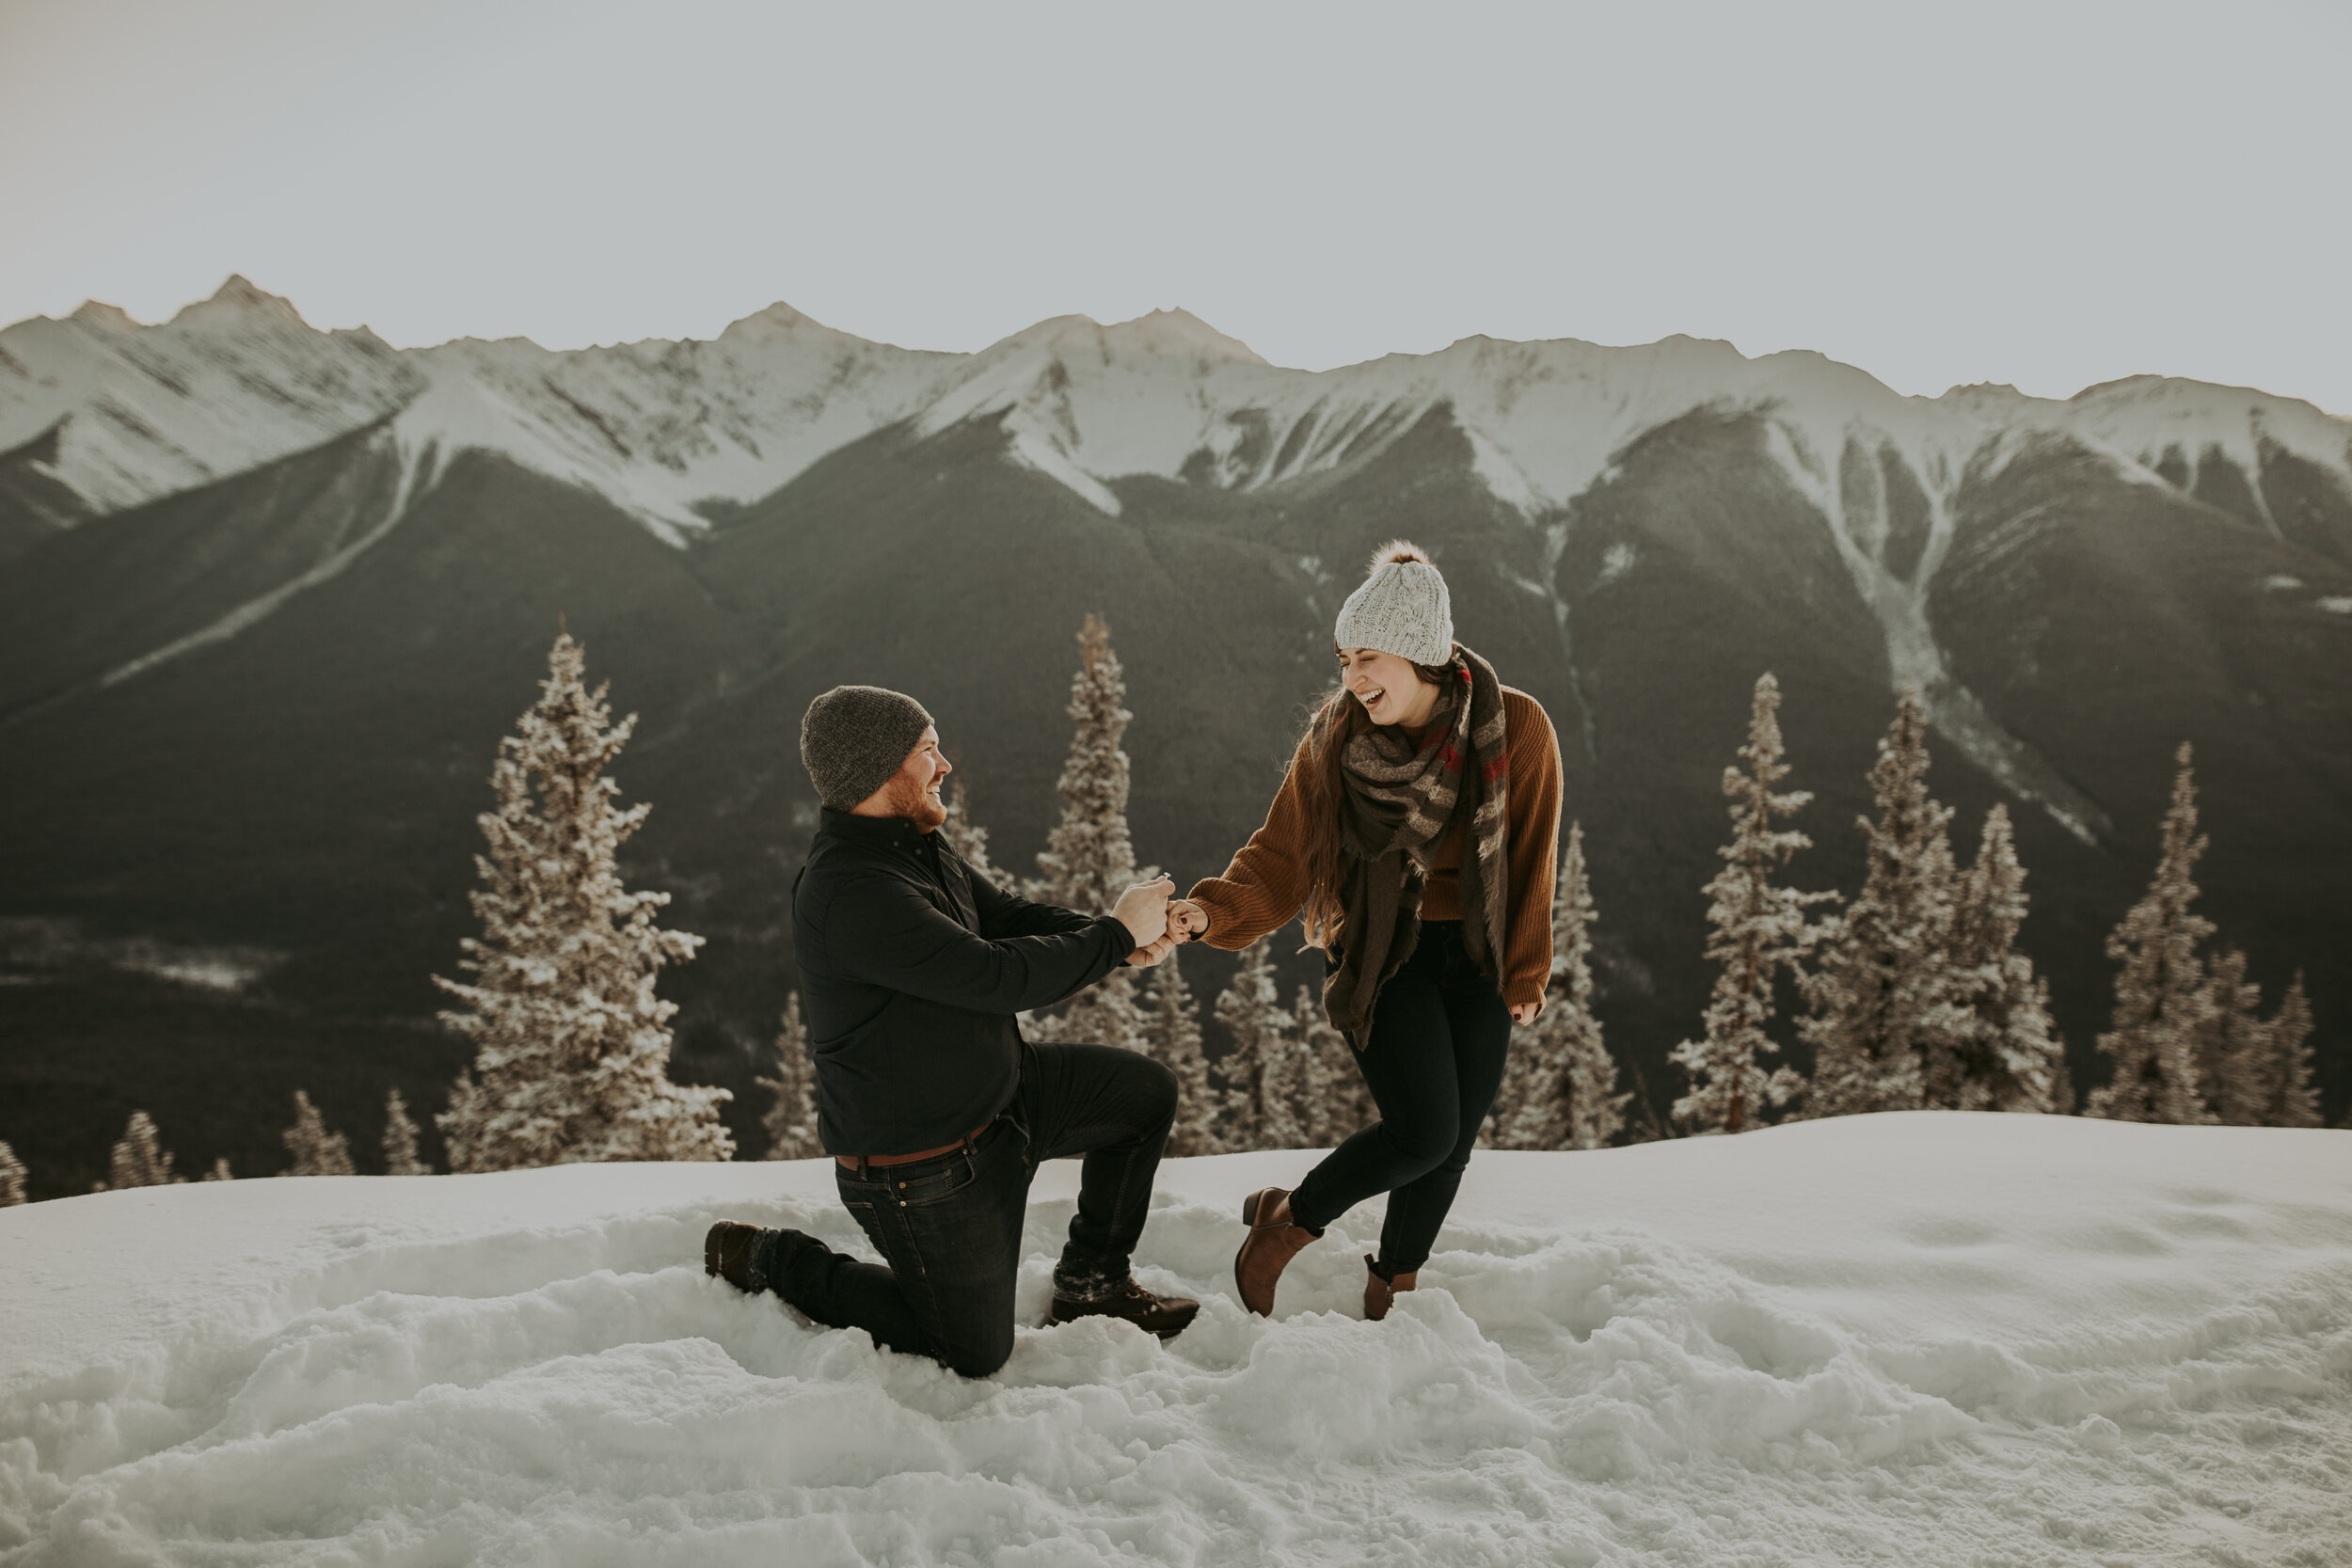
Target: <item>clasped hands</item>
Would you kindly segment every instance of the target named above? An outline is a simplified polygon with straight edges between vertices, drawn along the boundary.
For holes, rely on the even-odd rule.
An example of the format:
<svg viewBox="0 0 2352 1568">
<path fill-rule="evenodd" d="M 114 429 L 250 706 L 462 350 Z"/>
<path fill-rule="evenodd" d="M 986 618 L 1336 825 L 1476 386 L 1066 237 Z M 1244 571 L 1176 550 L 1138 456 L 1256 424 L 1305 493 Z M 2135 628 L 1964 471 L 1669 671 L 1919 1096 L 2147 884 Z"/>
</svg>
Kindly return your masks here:
<svg viewBox="0 0 2352 1568">
<path fill-rule="evenodd" d="M 1173 880 L 1166 876 L 1129 888 L 1120 898 L 1111 914 L 1128 927 L 1137 945 L 1125 961 L 1133 968 L 1155 967 L 1178 942 L 1188 941 L 1207 928 L 1207 912 L 1190 900 L 1171 897 Z"/>
<path fill-rule="evenodd" d="M 1171 897 L 1172 880 L 1165 876 L 1130 888 L 1120 898 L 1113 915 L 1126 925 L 1139 944 L 1125 961 L 1135 968 L 1154 967 L 1180 942 L 1189 942 L 1206 931 L 1209 923 L 1205 909 L 1191 900 Z M 1542 1001 L 1511 1004 L 1507 1010 L 1515 1025 L 1531 1024 L 1542 1011 Z"/>
</svg>

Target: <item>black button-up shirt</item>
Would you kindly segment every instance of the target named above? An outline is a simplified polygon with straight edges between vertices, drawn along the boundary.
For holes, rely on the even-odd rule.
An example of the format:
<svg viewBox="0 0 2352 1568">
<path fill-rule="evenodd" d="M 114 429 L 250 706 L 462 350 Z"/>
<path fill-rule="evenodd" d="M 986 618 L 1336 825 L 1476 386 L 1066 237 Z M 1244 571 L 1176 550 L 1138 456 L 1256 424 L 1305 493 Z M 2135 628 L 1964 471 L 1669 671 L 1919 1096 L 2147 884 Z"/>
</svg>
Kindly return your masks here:
<svg viewBox="0 0 2352 1568">
<path fill-rule="evenodd" d="M 794 941 L 816 1072 L 819 1139 L 829 1153 L 877 1156 L 909 1153 L 952 1142 L 1001 1113 L 1017 1088 L 1022 1043 L 1013 1014 L 1059 1002 L 1117 968 L 1134 947 L 1132 934 L 1117 920 L 1021 899 L 976 874 L 947 847 L 903 818 L 865 817 L 827 808 L 794 889 Z"/>
</svg>

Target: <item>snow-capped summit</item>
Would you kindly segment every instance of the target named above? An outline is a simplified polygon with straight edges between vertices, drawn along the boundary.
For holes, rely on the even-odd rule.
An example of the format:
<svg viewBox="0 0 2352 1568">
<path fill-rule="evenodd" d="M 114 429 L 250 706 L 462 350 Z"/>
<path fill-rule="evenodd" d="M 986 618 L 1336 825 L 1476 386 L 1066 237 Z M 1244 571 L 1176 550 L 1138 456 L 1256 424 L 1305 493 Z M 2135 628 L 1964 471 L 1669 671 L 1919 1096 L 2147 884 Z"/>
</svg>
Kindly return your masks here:
<svg viewBox="0 0 2352 1568">
<path fill-rule="evenodd" d="M 87 300 L 65 319 L 70 322 L 87 328 L 103 331 L 130 332 L 137 330 L 141 325 L 120 306 L 91 299 Z"/>
<path fill-rule="evenodd" d="M 1172 356 L 1230 360 L 1263 366 L 1268 362 L 1244 343 L 1222 333 L 1185 309 L 1157 309 L 1140 317 L 1102 328 L 1105 341 L 1116 346 Z"/>
<path fill-rule="evenodd" d="M 305 325 L 299 310 L 290 299 L 261 289 L 240 274 L 231 274 L 209 298 L 184 306 L 172 319 L 172 323 L 207 321 L 224 318 L 241 321 L 268 320 Z"/>
</svg>

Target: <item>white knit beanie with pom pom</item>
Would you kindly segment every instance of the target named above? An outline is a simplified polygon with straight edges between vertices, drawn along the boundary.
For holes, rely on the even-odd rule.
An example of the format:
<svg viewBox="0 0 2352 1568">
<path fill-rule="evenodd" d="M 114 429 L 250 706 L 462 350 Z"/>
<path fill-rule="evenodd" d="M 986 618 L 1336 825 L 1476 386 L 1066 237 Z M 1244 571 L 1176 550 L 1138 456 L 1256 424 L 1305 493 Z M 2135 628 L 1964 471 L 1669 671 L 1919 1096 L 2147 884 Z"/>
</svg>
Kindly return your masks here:
<svg viewBox="0 0 2352 1568">
<path fill-rule="evenodd" d="M 1367 648 L 1393 654 L 1422 665 L 1443 665 L 1451 657 L 1454 641 L 1449 593 L 1442 575 L 1419 546 L 1399 539 L 1375 552 L 1367 580 L 1344 602 L 1337 619 L 1334 639 L 1340 648 Z"/>
</svg>

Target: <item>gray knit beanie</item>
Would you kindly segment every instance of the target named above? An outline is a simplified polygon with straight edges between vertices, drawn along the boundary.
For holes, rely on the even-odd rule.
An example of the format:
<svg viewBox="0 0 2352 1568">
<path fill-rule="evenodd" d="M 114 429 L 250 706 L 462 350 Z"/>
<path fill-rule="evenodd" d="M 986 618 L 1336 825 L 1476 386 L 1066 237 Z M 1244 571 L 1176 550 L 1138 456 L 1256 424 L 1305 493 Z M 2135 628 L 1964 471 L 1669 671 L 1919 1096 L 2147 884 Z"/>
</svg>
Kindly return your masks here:
<svg viewBox="0 0 2352 1568">
<path fill-rule="evenodd" d="M 843 685 L 819 695 L 810 705 L 803 720 L 800 742 L 802 759 L 824 805 L 846 813 L 861 803 L 898 771 L 934 721 L 913 697 L 877 687 Z"/>
<path fill-rule="evenodd" d="M 1422 665 L 1443 665 L 1451 657 L 1454 641 L 1449 592 L 1441 574 L 1418 546 L 1399 539 L 1375 551 L 1367 579 L 1343 605 L 1336 623 L 1335 642 L 1341 648 L 1367 648 L 1393 654 Z"/>
</svg>

